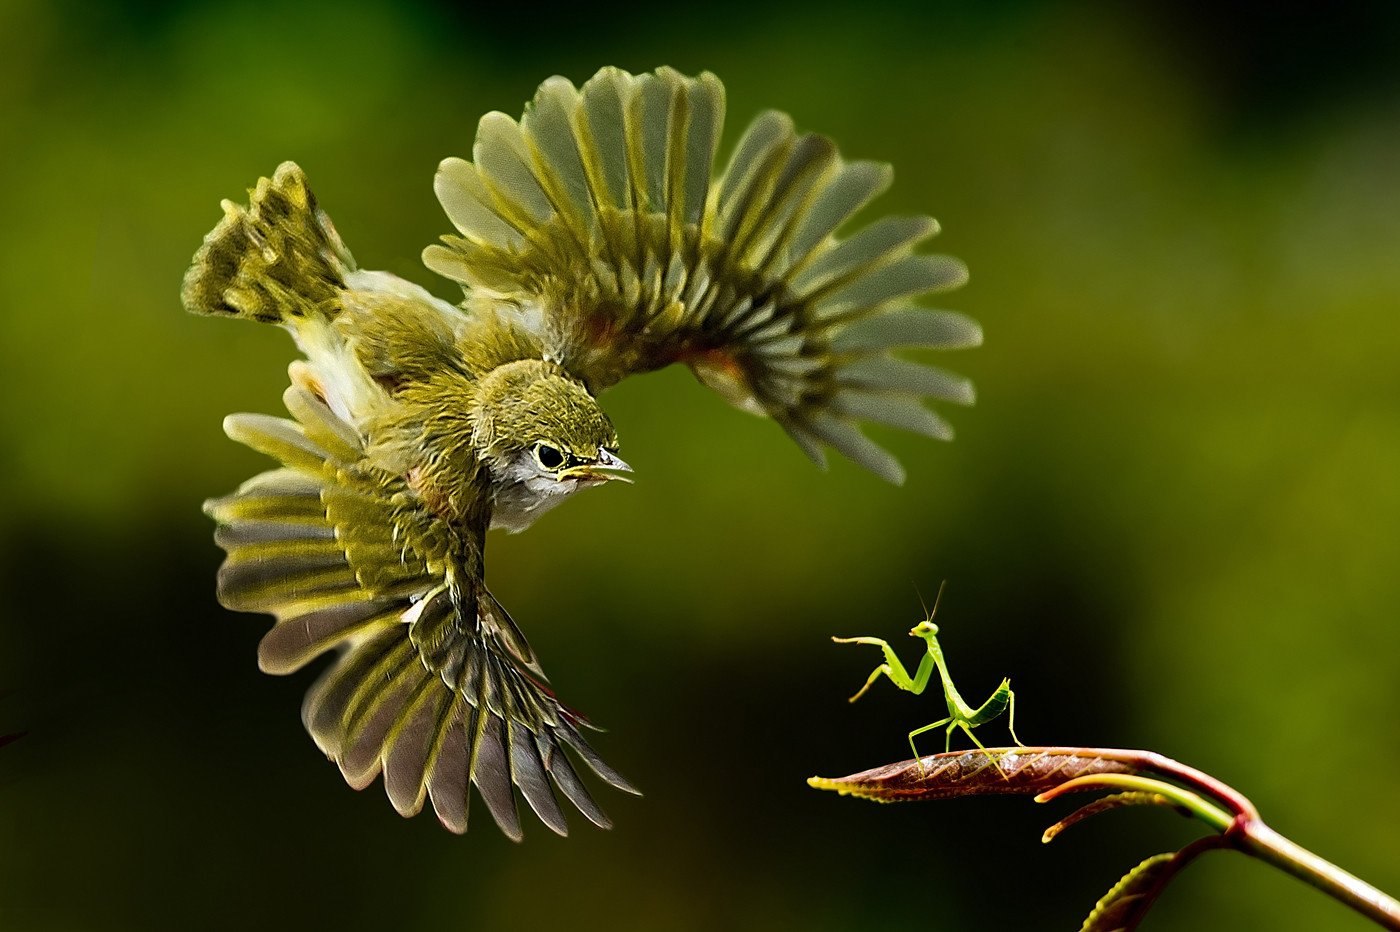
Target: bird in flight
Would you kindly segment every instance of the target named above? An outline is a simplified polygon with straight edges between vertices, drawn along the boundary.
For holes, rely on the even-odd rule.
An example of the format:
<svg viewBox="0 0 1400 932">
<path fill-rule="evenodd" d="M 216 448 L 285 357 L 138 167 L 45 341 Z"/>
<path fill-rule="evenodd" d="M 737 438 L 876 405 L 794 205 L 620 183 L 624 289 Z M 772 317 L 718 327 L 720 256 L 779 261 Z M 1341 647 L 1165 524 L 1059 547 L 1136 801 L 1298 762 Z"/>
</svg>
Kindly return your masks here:
<svg viewBox="0 0 1400 932">
<path fill-rule="evenodd" d="M 224 421 L 227 434 L 281 464 L 206 505 L 227 556 L 217 578 L 220 603 L 232 610 L 272 613 L 277 622 L 259 644 L 259 664 L 268 673 L 291 673 L 329 649 L 340 655 L 305 697 L 302 719 L 314 740 L 356 789 L 380 776 L 395 810 L 411 816 L 429 802 L 445 828 L 465 832 L 471 783 L 506 836 L 522 838 L 516 792 L 551 830 L 568 830 L 557 792 L 600 828 L 610 824 L 574 769 L 580 763 L 618 790 L 637 791 L 595 753 L 583 735 L 588 721 L 557 699 L 521 630 L 486 587 L 484 553 L 488 529 L 522 530 L 577 491 L 628 477 L 616 432 L 596 396 L 628 375 L 682 363 L 734 405 L 773 420 L 819 465 L 828 446 L 893 483 L 904 480 L 899 463 L 860 430 L 866 420 L 949 440 L 952 430 L 922 399 L 971 404 L 973 388 L 961 377 L 890 355 L 898 347 L 962 348 L 981 343 L 980 327 L 961 314 L 918 307 L 914 299 L 963 284 L 967 270 L 956 258 L 914 251 L 939 228 L 931 217 L 885 217 L 838 236 L 849 219 L 890 184 L 888 165 L 843 159 L 829 138 L 796 132 L 789 116 L 769 110 L 752 121 L 720 174 L 712 175 L 724 116 L 724 86 L 708 72 L 692 79 L 668 68 L 637 76 L 607 67 L 579 88 L 559 76 L 545 81 L 519 121 L 495 111 L 479 122 L 471 161 L 451 157 L 439 165 L 434 189 L 455 232 L 423 251 L 426 267 L 462 286 L 463 300 L 454 305 L 393 274 L 359 268 L 293 162 L 258 182 L 246 207 L 223 201 L 224 216 L 202 243 L 183 282 L 183 303 L 193 313 L 257 320 L 286 328 L 304 357 L 291 363 L 284 401 L 291 418 L 236 413 Z"/>
</svg>

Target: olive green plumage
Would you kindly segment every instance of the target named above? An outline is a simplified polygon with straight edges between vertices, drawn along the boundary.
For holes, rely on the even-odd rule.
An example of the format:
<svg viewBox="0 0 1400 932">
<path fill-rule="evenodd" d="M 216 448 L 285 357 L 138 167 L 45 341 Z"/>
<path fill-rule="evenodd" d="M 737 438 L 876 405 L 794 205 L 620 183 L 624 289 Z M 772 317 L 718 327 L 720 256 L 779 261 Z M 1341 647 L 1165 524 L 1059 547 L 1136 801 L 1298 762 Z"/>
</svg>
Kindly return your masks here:
<svg viewBox="0 0 1400 932">
<path fill-rule="evenodd" d="M 582 735 L 583 719 L 556 701 L 524 636 L 484 585 L 484 537 L 491 526 L 520 531 L 574 491 L 623 476 L 616 432 L 594 396 L 626 376 L 682 361 L 733 404 L 775 420 L 819 463 L 828 445 L 893 482 L 903 481 L 899 463 L 862 433 L 857 421 L 872 420 L 947 440 L 952 430 L 921 398 L 971 404 L 972 387 L 958 376 L 889 355 L 898 346 L 957 348 L 981 342 L 976 324 L 956 313 L 919 308 L 913 299 L 962 284 L 966 271 L 956 259 L 913 251 L 938 228 L 929 217 L 884 218 L 840 238 L 836 231 L 890 182 L 887 166 L 843 160 L 829 139 L 796 133 L 786 115 L 765 112 L 747 129 L 723 173 L 711 178 L 724 114 L 724 89 L 711 74 L 689 79 L 665 68 L 644 76 L 606 68 L 580 89 L 559 77 L 545 82 L 519 122 L 496 112 L 481 119 L 471 162 L 448 158 L 438 169 L 435 190 L 457 232 L 423 253 L 427 267 L 461 284 L 465 298 L 456 307 L 393 275 L 359 270 L 293 163 L 254 188 L 247 208 L 230 205 L 195 257 L 182 293 L 189 311 L 274 322 L 289 329 L 306 358 L 292 364 L 285 402 L 292 419 L 232 415 L 225 430 L 282 464 L 207 507 L 228 557 L 220 573 L 220 599 L 227 607 L 277 616 L 258 653 L 267 671 L 288 674 L 332 647 L 341 657 L 309 693 L 302 715 L 314 739 L 356 788 L 383 774 L 391 802 L 406 815 L 430 802 L 447 828 L 465 831 L 472 782 L 503 832 L 520 838 L 515 789 L 550 828 L 566 831 L 554 787 L 598 826 L 609 824 L 570 764 L 569 752 L 616 788 L 636 792 L 592 752 Z"/>
<path fill-rule="evenodd" d="M 223 314 L 276 323 L 290 316 L 305 316 L 334 303 L 344 287 L 344 276 L 356 266 L 327 216 L 320 210 L 299 169 L 289 162 L 280 167 L 272 179 L 261 179 L 251 193 L 252 209 L 245 209 L 227 200 L 221 202 L 226 216 L 208 237 L 195 257 L 183 284 L 182 297 L 186 308 L 203 314 Z"/>
</svg>

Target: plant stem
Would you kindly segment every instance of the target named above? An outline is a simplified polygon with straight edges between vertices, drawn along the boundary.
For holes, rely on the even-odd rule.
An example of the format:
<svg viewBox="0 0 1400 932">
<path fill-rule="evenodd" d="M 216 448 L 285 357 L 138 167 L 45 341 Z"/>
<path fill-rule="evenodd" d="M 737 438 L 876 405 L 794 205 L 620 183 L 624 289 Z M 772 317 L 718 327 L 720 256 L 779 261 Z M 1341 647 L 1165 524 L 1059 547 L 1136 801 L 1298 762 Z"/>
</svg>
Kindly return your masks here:
<svg viewBox="0 0 1400 932">
<path fill-rule="evenodd" d="M 1241 820 L 1225 834 L 1227 839 L 1237 849 L 1267 862 L 1315 887 L 1392 932 L 1400 932 L 1400 902 L 1356 877 L 1289 840 L 1256 818 Z"/>
</svg>

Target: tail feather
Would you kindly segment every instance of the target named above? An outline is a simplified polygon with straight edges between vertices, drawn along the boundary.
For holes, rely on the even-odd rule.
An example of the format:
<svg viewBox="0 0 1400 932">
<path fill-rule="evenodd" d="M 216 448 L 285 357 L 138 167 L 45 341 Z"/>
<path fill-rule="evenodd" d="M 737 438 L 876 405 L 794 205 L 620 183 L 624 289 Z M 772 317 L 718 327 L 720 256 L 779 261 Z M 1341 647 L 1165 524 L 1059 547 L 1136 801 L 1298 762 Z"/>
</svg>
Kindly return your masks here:
<svg viewBox="0 0 1400 932">
<path fill-rule="evenodd" d="M 284 323 L 290 319 L 318 315 L 333 316 L 339 309 L 339 294 L 345 287 L 345 276 L 356 268 L 353 258 L 340 239 L 328 216 L 320 210 L 301 170 L 294 162 L 283 162 L 270 179 L 262 178 L 251 192 L 248 208 L 224 200 L 225 216 L 205 238 L 184 279 L 181 298 L 187 310 L 197 314 L 234 316 L 270 323 Z"/>
</svg>

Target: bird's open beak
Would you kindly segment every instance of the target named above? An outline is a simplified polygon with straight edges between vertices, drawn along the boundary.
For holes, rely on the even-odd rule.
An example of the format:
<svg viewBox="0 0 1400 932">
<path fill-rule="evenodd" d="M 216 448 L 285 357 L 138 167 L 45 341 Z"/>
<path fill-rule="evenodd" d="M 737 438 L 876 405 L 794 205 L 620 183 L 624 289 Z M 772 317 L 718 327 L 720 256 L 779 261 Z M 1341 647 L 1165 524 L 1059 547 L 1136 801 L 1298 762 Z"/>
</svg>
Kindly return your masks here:
<svg viewBox="0 0 1400 932">
<path fill-rule="evenodd" d="M 560 477 L 587 479 L 603 481 L 616 480 L 632 483 L 634 481 L 627 475 L 633 471 L 627 463 L 608 451 L 602 449 L 598 462 L 583 464 L 564 471 Z"/>
</svg>

